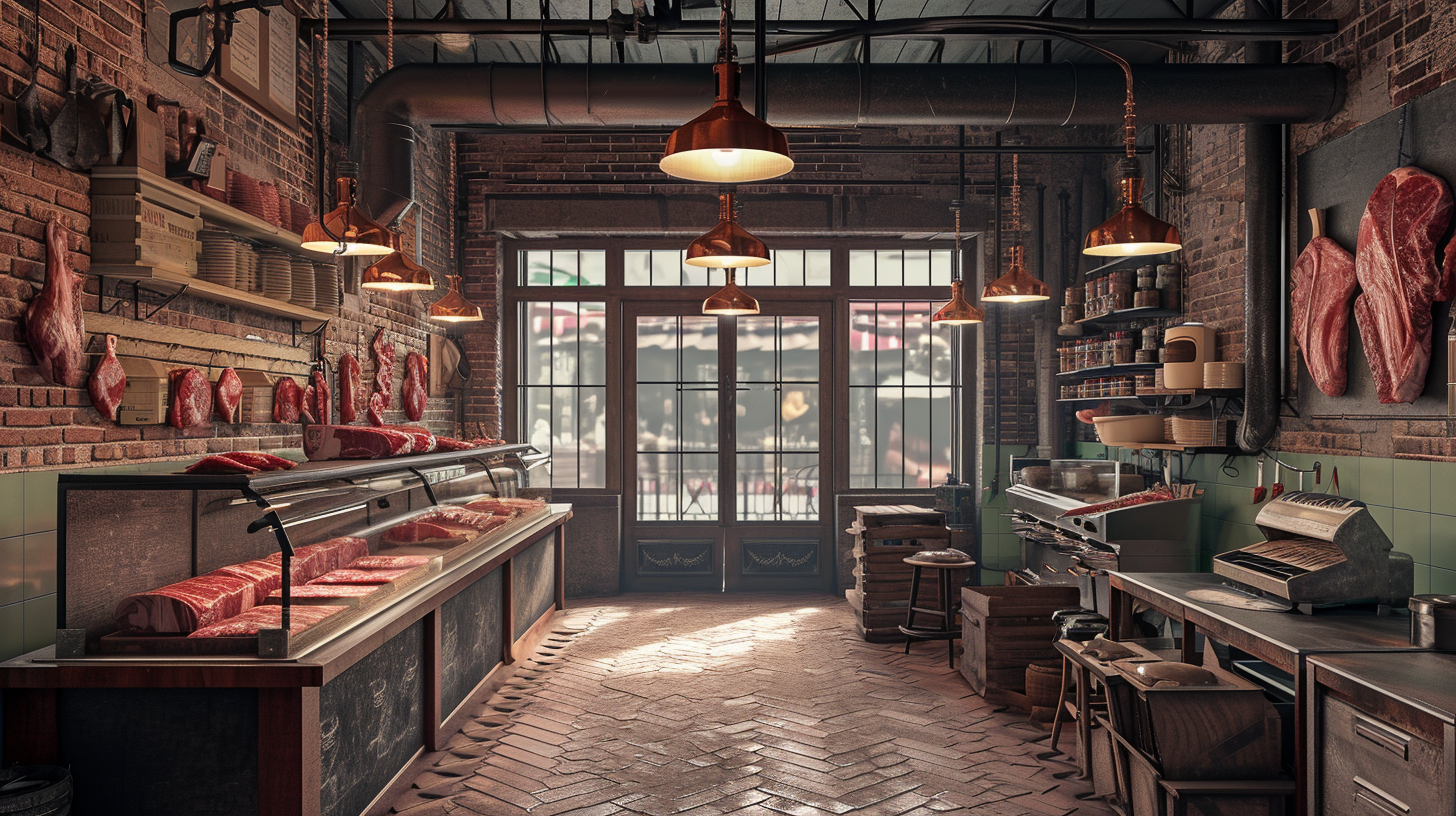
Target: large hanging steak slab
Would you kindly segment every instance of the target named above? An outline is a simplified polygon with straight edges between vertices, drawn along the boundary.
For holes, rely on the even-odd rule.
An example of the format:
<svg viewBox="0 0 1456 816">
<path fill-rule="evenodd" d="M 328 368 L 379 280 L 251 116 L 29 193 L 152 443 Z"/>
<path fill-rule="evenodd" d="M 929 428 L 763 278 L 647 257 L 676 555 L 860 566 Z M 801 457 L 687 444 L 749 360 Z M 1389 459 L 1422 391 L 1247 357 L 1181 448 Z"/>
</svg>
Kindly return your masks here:
<svg viewBox="0 0 1456 816">
<path fill-rule="evenodd" d="M 323 371 L 315 369 L 310 376 L 313 393 L 313 404 L 314 414 L 320 424 L 332 424 L 332 398 L 327 378 Z"/>
<path fill-rule="evenodd" d="M 428 396 L 428 387 L 426 381 L 428 374 L 428 359 L 417 352 L 409 352 L 406 357 L 406 370 L 402 394 L 406 417 L 413 422 L 419 422 L 424 414 Z"/>
<path fill-rule="evenodd" d="M 232 423 L 238 421 L 243 388 L 240 376 L 231 366 L 222 371 L 215 386 L 214 405 L 217 415 L 225 422 Z"/>
<path fill-rule="evenodd" d="M 191 367 L 172 370 L 169 374 L 170 390 L 170 402 L 168 410 L 168 423 L 174 427 L 181 429 L 191 428 L 207 424 L 213 411 L 212 388 L 200 370 Z"/>
<path fill-rule="evenodd" d="M 1356 288 L 1355 257 L 1323 233 L 1323 218 L 1319 210 L 1310 210 L 1313 227 L 1313 238 L 1298 257 L 1293 270 L 1292 315 L 1293 331 L 1314 384 L 1327 396 L 1341 396 L 1347 388 L 1347 362 L 1351 300 Z"/>
<path fill-rule="evenodd" d="M 359 413 L 362 394 L 361 387 L 361 369 L 358 361 L 352 354 L 344 354 L 339 361 L 339 404 L 340 424 L 350 424 L 356 421 Z"/>
<path fill-rule="evenodd" d="M 284 377 L 275 384 L 274 395 L 273 420 L 279 423 L 297 423 L 300 418 L 300 409 L 303 393 L 297 382 L 290 377 Z"/>
<path fill-rule="evenodd" d="M 395 363 L 395 346 L 387 341 L 385 330 L 381 328 L 377 332 L 371 346 L 374 356 L 375 369 L 374 392 L 382 395 L 383 409 L 387 410 L 391 404 L 391 392 L 393 377 L 393 370 Z"/>
<path fill-rule="evenodd" d="M 1450 287 L 1435 262 L 1435 243 L 1448 226 L 1453 199 L 1444 181 L 1416 167 L 1401 167 L 1387 175 L 1377 186 L 1360 221 L 1354 270 L 1363 292 L 1355 299 L 1354 314 L 1381 403 L 1413 402 L 1422 393 L 1430 360 L 1433 317 L 1432 306 L 1438 295 L 1450 296 Z"/>
<path fill-rule="evenodd" d="M 69 261 L 68 232 L 56 215 L 46 225 L 46 258 L 45 279 L 40 293 L 27 304 L 25 312 L 25 331 L 29 347 L 36 359 L 39 372 L 46 381 L 57 385 L 78 386 L 85 380 L 82 351 L 84 334 L 81 300 L 81 278 L 72 269 Z"/>
<path fill-rule="evenodd" d="M 116 355 L 117 338 L 113 335 L 106 335 L 104 355 L 93 370 L 88 383 L 88 389 L 93 405 L 102 416 L 116 422 L 126 383 L 125 372 Z"/>
<path fill-rule="evenodd" d="M 254 597 L 253 583 L 242 578 L 214 572 L 188 579 L 150 591 L 127 596 L 115 607 L 114 618 L 123 630 L 164 633 L 187 633 L 240 614 L 252 606 Z"/>
</svg>

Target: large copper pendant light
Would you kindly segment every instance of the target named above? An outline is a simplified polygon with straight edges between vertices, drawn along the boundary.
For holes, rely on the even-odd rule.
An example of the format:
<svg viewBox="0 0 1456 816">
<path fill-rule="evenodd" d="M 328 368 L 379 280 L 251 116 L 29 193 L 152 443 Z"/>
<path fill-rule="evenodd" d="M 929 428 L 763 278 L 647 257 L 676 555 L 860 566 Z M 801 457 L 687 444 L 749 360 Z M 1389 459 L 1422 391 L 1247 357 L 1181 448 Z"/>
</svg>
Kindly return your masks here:
<svg viewBox="0 0 1456 816">
<path fill-rule="evenodd" d="M 1119 65 L 1124 74 L 1126 86 L 1124 129 L 1125 156 L 1118 163 L 1122 206 L 1119 212 L 1087 234 L 1083 252 L 1094 256 L 1142 256 L 1181 250 L 1181 237 L 1177 228 L 1147 212 L 1141 205 L 1144 183 L 1140 165 L 1136 157 L 1136 129 L 1133 79 L 1129 63 L 1118 55 L 1089 43 L 1079 41 L 1083 45 L 1097 51 Z"/>
<path fill-rule="evenodd" d="M 720 221 L 713 229 L 693 240 L 688 247 L 684 263 L 690 266 L 727 269 L 765 266 L 772 262 L 765 243 L 741 227 L 736 220 L 734 194 L 722 192 L 719 196 L 720 204 Z"/>
<path fill-rule="evenodd" d="M 965 297 L 964 286 L 960 271 L 961 247 L 961 200 L 955 200 L 951 206 L 955 221 L 955 246 L 951 261 L 952 280 L 950 301 L 932 315 L 931 320 L 933 325 L 958 326 L 984 323 L 985 315 L 981 309 L 969 303 Z"/>
<path fill-rule="evenodd" d="M 394 292 L 417 291 L 432 291 L 435 287 L 431 273 L 417 263 L 402 250 L 400 239 L 397 235 L 392 235 L 393 245 L 396 251 L 373 264 L 362 275 L 360 286 L 365 289 Z"/>
<path fill-rule="evenodd" d="M 466 299 L 459 290 L 459 276 L 447 275 L 449 290 L 445 295 L 429 307 L 428 316 L 430 320 L 445 322 L 478 322 L 484 319 L 481 309 Z"/>
<path fill-rule="evenodd" d="M 742 290 L 736 283 L 736 269 L 729 267 L 726 271 L 727 278 L 725 286 L 704 301 L 701 313 L 708 315 L 733 316 L 754 315 L 760 313 L 759 302 Z"/>
<path fill-rule="evenodd" d="M 777 178 L 791 171 L 795 163 L 789 155 L 786 138 L 781 132 L 745 109 L 738 99 L 740 71 L 731 42 L 732 0 L 722 0 L 717 59 L 713 69 L 716 79 L 716 99 L 708 111 L 678 128 L 670 135 L 659 168 L 670 176 L 696 181 L 733 184 Z"/>
<path fill-rule="evenodd" d="M 1010 251 L 1010 262 L 1007 272 L 984 287 L 981 298 L 983 302 L 1018 303 L 1044 301 L 1050 298 L 1049 286 L 1028 273 L 1024 266 L 1024 246 L 1022 242 L 1021 207 L 1021 193 L 1019 183 L 1019 154 L 1013 154 L 1013 178 L 1011 190 L 1012 204 L 1012 231 L 1015 242 Z"/>
</svg>

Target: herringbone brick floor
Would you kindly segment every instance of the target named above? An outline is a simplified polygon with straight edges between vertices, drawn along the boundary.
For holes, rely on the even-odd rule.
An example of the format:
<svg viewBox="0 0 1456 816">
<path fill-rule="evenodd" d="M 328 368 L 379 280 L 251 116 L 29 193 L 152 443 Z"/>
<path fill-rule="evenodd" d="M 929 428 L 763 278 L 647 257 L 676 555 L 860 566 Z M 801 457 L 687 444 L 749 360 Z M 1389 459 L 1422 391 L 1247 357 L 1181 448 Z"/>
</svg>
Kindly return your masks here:
<svg viewBox="0 0 1456 816">
<path fill-rule="evenodd" d="M 448 744 L 448 750 L 423 758 L 411 790 L 394 804 L 393 812 L 415 816 L 453 813 L 459 816 L 665 814 L 799 814 L 1038 816 L 1109 813 L 1101 801 L 1076 798 L 1089 792 L 1066 757 L 1047 751 L 1044 734 L 1013 712 L 1000 713 L 977 696 L 946 663 L 943 642 L 918 643 L 906 657 L 898 644 L 867 644 L 855 635 L 845 600 L 825 595 L 652 594 L 624 596 L 562 617 L 545 644 Z M 1071 751 L 1072 733 L 1061 744 Z"/>
</svg>

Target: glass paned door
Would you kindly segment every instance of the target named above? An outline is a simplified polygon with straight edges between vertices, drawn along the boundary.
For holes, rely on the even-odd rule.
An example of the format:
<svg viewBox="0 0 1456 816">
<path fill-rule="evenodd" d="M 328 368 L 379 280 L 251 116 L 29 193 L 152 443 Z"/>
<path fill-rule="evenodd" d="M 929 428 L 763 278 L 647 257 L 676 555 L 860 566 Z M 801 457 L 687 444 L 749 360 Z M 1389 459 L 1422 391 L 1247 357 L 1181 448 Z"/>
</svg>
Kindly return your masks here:
<svg viewBox="0 0 1456 816">
<path fill-rule="evenodd" d="M 830 393 L 823 378 L 831 367 L 823 339 L 829 337 L 827 304 L 795 304 L 785 313 L 731 318 L 703 317 L 698 302 L 682 304 L 625 304 L 624 438 L 634 440 L 630 458 L 624 465 L 630 512 L 624 521 L 627 585 L 637 589 L 707 589 L 826 588 L 832 579 L 832 539 L 825 517 L 820 472 L 829 472 L 820 443 L 830 415 L 823 396 Z"/>
</svg>

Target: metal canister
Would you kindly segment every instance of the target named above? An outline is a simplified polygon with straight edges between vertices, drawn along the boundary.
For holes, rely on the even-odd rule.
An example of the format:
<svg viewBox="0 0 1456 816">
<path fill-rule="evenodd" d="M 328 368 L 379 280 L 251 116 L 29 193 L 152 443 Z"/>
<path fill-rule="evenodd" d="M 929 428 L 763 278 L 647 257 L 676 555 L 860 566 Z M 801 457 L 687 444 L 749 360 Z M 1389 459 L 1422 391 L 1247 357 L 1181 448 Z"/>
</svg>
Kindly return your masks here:
<svg viewBox="0 0 1456 816">
<path fill-rule="evenodd" d="M 1408 606 L 1410 614 L 1410 640 L 1412 645 L 1424 648 L 1443 650 L 1456 650 L 1456 595 L 1425 594 L 1409 597 Z"/>
</svg>

